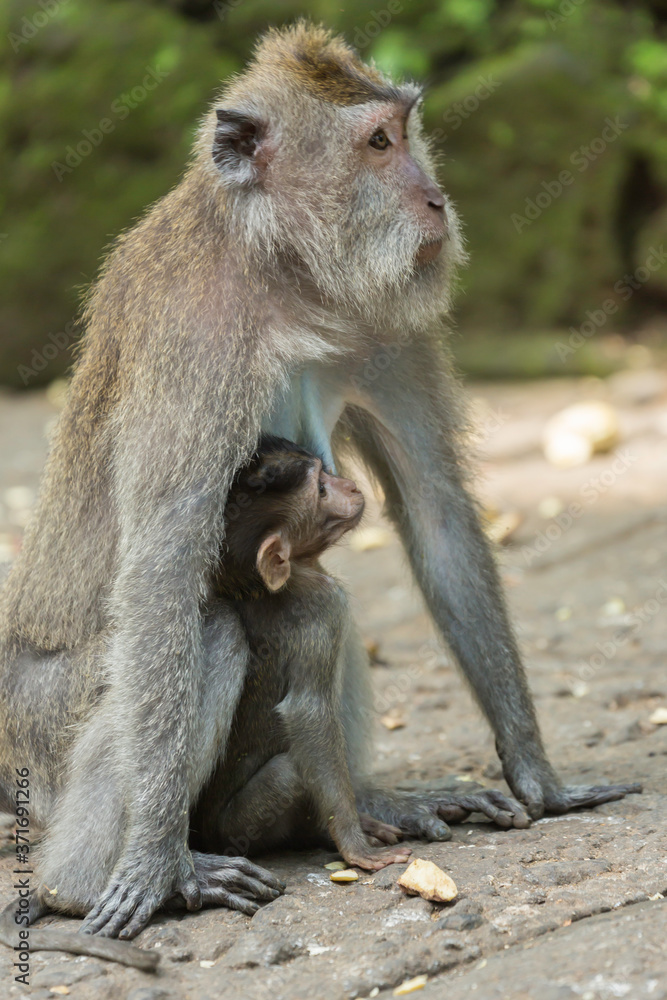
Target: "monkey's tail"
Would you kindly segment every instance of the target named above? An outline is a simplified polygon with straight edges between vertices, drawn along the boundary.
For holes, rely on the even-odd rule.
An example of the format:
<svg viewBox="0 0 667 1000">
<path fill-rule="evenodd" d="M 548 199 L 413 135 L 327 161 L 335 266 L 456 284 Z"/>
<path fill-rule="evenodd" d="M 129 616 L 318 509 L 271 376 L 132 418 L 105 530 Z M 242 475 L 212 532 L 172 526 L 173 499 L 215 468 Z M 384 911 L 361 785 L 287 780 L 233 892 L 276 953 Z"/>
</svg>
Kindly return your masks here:
<svg viewBox="0 0 667 1000">
<path fill-rule="evenodd" d="M 28 924 L 15 922 L 18 909 L 17 901 L 10 903 L 0 914 L 0 942 L 15 950 L 20 945 L 25 944 L 27 951 L 61 951 L 72 954 L 91 956 L 108 960 L 145 971 L 155 971 L 160 956 L 157 952 L 144 950 L 130 944 L 109 938 L 52 929 L 33 930 L 33 923 L 46 914 L 52 912 L 37 892 L 30 896 L 30 904 L 28 914 Z M 29 937 L 23 941 L 19 936 L 19 930 L 29 930 Z"/>
</svg>

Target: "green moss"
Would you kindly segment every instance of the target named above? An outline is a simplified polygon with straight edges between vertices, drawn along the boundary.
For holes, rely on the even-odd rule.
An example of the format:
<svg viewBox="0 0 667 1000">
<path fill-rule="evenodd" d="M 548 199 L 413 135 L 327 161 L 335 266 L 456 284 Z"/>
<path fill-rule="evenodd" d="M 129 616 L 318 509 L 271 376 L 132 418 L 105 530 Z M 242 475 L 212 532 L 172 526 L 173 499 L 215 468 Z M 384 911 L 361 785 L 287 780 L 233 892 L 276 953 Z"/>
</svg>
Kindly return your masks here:
<svg viewBox="0 0 667 1000">
<path fill-rule="evenodd" d="M 10 0 L 0 11 L 12 79 L 0 78 L 0 210 L 0 381 L 21 386 L 32 359 L 76 314 L 80 290 L 94 278 L 105 246 L 181 176 L 196 125 L 219 81 L 242 66 L 259 31 L 305 13 L 343 30 L 363 53 L 394 73 L 425 79 L 429 87 L 425 111 L 443 154 L 442 180 L 460 207 L 472 256 L 458 310 L 461 351 L 480 334 L 474 371 L 500 371 L 486 343 L 497 339 L 505 365 L 542 372 L 532 350 L 509 351 L 508 334 L 532 345 L 532 331 L 582 325 L 587 312 L 614 294 L 614 282 L 640 264 L 647 247 L 663 237 L 667 196 L 667 45 L 664 29 L 653 21 L 650 8 L 600 0 L 574 5 L 557 0 L 406 0 L 390 12 L 384 0 L 362 0 L 348 7 L 337 0 L 318 0 L 308 6 L 288 0 L 232 0 L 215 5 L 191 0 L 58 0 L 48 13 L 34 0 Z M 627 302 L 621 300 L 613 325 L 621 329 L 667 301 L 666 277 L 660 272 Z M 607 117 L 629 124 L 592 159 L 580 152 L 602 135 Z M 27 379 L 29 386 L 54 377 L 70 363 L 65 348 Z M 565 169 L 574 179 L 530 221 L 529 204 L 547 200 Z M 166 74 L 154 89 L 140 96 L 148 72 Z M 104 120 L 108 128 L 96 142 Z"/>
</svg>

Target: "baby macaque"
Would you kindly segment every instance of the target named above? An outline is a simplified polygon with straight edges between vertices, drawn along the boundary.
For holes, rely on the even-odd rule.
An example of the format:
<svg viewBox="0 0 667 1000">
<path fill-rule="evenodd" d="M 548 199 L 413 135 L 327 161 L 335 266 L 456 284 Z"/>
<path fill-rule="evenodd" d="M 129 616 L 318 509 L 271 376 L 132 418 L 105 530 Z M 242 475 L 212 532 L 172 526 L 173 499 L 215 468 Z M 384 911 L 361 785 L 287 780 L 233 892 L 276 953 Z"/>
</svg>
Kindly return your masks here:
<svg viewBox="0 0 667 1000">
<path fill-rule="evenodd" d="M 380 843 L 396 845 L 400 830 L 358 813 L 350 777 L 342 702 L 342 654 L 349 618 L 345 592 L 318 562 L 323 552 L 359 523 L 364 509 L 364 498 L 354 482 L 328 473 L 316 456 L 283 439 L 265 436 L 250 464 L 237 475 L 225 510 L 226 528 L 224 548 L 215 579 L 215 595 L 235 608 L 246 631 L 250 654 L 245 684 L 226 747 L 213 776 L 199 798 L 192 820 L 194 845 L 207 852 L 256 853 L 286 845 L 313 843 L 329 836 L 347 863 L 371 871 L 395 862 L 404 862 L 411 851 L 402 846 L 379 849 Z"/>
</svg>

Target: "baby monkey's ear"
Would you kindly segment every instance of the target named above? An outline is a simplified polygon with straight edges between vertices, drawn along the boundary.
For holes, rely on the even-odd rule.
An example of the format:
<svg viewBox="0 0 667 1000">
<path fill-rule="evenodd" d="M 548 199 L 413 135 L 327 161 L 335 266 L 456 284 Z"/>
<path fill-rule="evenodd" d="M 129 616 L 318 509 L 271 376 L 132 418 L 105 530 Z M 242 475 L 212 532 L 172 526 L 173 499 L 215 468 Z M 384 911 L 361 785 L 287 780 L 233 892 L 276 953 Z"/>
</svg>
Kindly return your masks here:
<svg viewBox="0 0 667 1000">
<path fill-rule="evenodd" d="M 273 592 L 278 591 L 288 581 L 291 571 L 290 561 L 291 549 L 290 542 L 279 533 L 270 533 L 262 542 L 258 550 L 256 566 L 259 573 L 267 588 Z"/>
</svg>

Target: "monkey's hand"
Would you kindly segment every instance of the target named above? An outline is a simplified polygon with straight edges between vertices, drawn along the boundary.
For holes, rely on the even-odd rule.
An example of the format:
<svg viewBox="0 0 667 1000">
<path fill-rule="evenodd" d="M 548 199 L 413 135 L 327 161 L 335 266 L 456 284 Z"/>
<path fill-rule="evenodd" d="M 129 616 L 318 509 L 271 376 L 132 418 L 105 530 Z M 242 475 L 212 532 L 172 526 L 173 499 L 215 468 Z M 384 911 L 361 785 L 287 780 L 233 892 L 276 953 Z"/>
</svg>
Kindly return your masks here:
<svg viewBox="0 0 667 1000">
<path fill-rule="evenodd" d="M 513 755 L 506 753 L 498 745 L 498 751 L 502 762 L 504 777 L 517 799 L 524 803 L 531 818 L 538 819 L 544 815 L 560 815 L 577 808 L 590 808 L 624 798 L 627 794 L 642 793 L 642 787 L 639 783 L 587 786 L 583 785 L 563 786 L 541 751 L 536 751 L 530 755 Z"/>
<path fill-rule="evenodd" d="M 380 849 L 373 847 L 367 842 L 354 848 L 343 848 L 340 852 L 348 865 L 358 867 L 367 871 L 377 871 L 393 863 L 406 864 L 413 850 L 405 846 L 387 847 Z"/>
<path fill-rule="evenodd" d="M 380 821 L 376 819 L 367 813 L 359 813 L 359 819 L 362 830 L 367 837 L 372 846 L 395 845 L 402 839 L 402 832 L 400 828 Z"/>
<path fill-rule="evenodd" d="M 202 903 L 207 906 L 224 906 L 251 916 L 258 910 L 261 902 L 271 901 L 282 895 L 285 889 L 285 884 L 265 869 L 253 863 L 244 857 L 232 857 L 204 854 L 192 851 L 195 872 L 201 893 Z"/>
<path fill-rule="evenodd" d="M 177 894 L 182 897 L 188 910 L 199 910 L 202 905 L 202 896 L 189 850 L 181 845 L 163 846 L 134 852 L 127 851 L 116 867 L 103 894 L 83 922 L 80 932 L 124 939 L 134 938 L 147 924 L 153 914 L 169 899 Z"/>
</svg>

